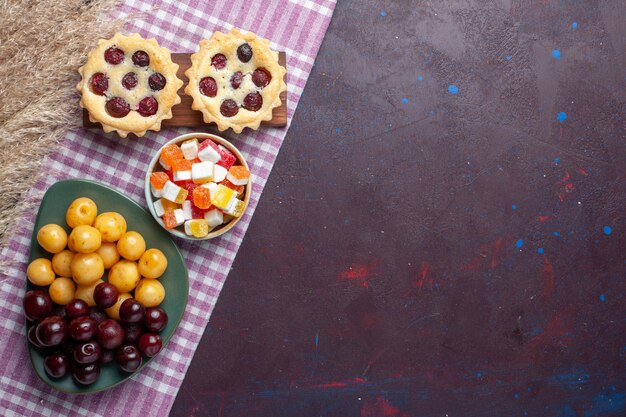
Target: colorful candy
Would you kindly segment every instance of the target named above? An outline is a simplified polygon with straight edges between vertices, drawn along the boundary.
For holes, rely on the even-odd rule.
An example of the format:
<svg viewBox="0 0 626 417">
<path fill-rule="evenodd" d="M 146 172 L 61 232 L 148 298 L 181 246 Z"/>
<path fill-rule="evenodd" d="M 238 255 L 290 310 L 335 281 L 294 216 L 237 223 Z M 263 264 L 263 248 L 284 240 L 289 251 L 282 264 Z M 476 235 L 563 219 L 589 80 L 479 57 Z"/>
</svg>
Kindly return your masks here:
<svg viewBox="0 0 626 417">
<path fill-rule="evenodd" d="M 207 236 L 209 232 L 209 226 L 208 222 L 204 219 L 192 219 L 186 221 L 184 225 L 186 235 L 187 234 L 199 238 Z"/>
<path fill-rule="evenodd" d="M 249 170 L 243 166 L 232 166 L 228 171 L 227 178 L 231 183 L 238 186 L 242 186 L 248 183 L 250 174 Z"/>
</svg>

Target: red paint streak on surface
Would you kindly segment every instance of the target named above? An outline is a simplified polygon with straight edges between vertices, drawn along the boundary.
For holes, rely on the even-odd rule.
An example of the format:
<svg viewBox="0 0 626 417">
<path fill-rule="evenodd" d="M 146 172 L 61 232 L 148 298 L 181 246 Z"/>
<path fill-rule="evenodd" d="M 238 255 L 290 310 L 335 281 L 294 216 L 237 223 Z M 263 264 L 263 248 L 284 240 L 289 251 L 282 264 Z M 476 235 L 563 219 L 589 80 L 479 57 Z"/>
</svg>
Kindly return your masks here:
<svg viewBox="0 0 626 417">
<path fill-rule="evenodd" d="M 569 321 L 570 312 L 562 311 L 557 313 L 549 319 L 548 323 L 544 326 L 544 331 L 536 336 L 529 340 L 528 345 L 531 348 L 542 348 L 546 345 L 564 345 L 564 339 L 571 330 L 571 325 Z"/>
<path fill-rule="evenodd" d="M 302 242 L 296 242 L 296 244 L 294 246 L 294 253 L 298 255 L 302 255 L 304 252 L 304 246 Z"/>
<path fill-rule="evenodd" d="M 339 276 L 340 280 L 348 281 L 352 283 L 357 286 L 365 288 L 369 288 L 369 284 L 368 279 L 372 272 L 377 268 L 378 262 L 373 261 L 368 264 L 360 264 L 354 263 L 350 268 L 346 270 L 341 272 Z"/>
<path fill-rule="evenodd" d="M 554 269 L 552 265 L 547 256 L 544 256 L 543 267 L 542 272 L 542 276 L 544 287 L 544 296 L 549 298 L 553 294 L 555 287 Z"/>
<path fill-rule="evenodd" d="M 559 187 L 559 191 L 557 193 L 558 197 L 561 202 L 565 202 L 566 194 L 572 192 L 574 189 L 574 184 L 570 181 L 572 177 L 567 170 L 564 175 L 557 183 Z"/>
<path fill-rule="evenodd" d="M 408 415 L 401 411 L 390 403 L 382 396 L 378 396 L 378 397 L 366 400 L 361 409 L 360 413 L 361 417 L 404 417 Z"/>
<path fill-rule="evenodd" d="M 476 256 L 469 262 L 462 267 L 462 271 L 470 271 L 474 272 L 486 269 L 495 269 L 499 264 L 503 256 L 505 256 L 503 243 L 509 238 L 503 237 L 499 237 L 494 241 L 481 245 L 479 249 L 479 255 Z"/>
<path fill-rule="evenodd" d="M 428 262 L 422 262 L 417 278 L 412 282 L 411 286 L 406 289 L 403 294 L 403 298 L 408 298 L 412 291 L 416 290 L 420 292 L 424 289 L 432 289 L 434 286 L 434 279 L 431 273 L 431 264 Z"/>
<path fill-rule="evenodd" d="M 577 171 L 581 174 L 585 176 L 589 176 L 589 173 L 585 170 L 583 168 L 577 167 Z"/>
<path fill-rule="evenodd" d="M 540 215 L 539 217 L 539 221 L 543 223 L 544 223 L 548 220 L 550 216 Z"/>
<path fill-rule="evenodd" d="M 362 378 L 357 378 L 341 381 L 331 381 L 329 382 L 316 385 L 312 386 L 315 388 L 326 388 L 324 389 L 333 388 L 341 388 L 346 387 L 352 385 L 361 384 L 366 382 L 366 380 Z"/>
</svg>

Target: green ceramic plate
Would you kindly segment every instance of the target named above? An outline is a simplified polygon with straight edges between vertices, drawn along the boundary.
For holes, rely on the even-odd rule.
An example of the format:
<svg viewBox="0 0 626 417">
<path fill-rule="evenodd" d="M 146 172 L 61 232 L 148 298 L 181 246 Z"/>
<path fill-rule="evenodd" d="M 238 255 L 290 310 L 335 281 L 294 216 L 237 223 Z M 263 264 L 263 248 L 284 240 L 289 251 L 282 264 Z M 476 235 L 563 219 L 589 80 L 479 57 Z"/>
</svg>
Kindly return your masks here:
<svg viewBox="0 0 626 417">
<path fill-rule="evenodd" d="M 183 258 L 167 231 L 157 224 L 149 213 L 136 203 L 117 191 L 98 183 L 84 180 L 67 180 L 53 184 L 43 197 L 34 227 L 30 253 L 29 262 L 36 258 L 43 257 L 52 258 L 37 244 L 36 235 L 39 228 L 48 223 L 55 223 L 63 226 L 70 232 L 65 222 L 65 212 L 72 201 L 79 197 L 90 197 L 97 205 L 99 213 L 109 211 L 117 211 L 125 217 L 129 230 L 135 230 L 142 234 L 145 239 L 147 248 L 155 247 L 163 251 L 168 260 L 167 270 L 160 280 L 165 288 L 166 296 L 161 306 L 167 312 L 169 320 L 167 326 L 160 334 L 165 345 L 173 334 L 183 315 L 188 300 L 188 272 Z M 94 384 L 87 386 L 78 386 L 69 375 L 58 379 L 52 379 L 45 373 L 43 365 L 44 353 L 29 344 L 30 357 L 37 374 L 46 383 L 57 390 L 73 393 L 91 393 L 107 389 L 121 383 L 132 375 L 119 370 L 114 362 L 103 366 L 99 378 Z M 146 365 L 150 359 L 144 356 L 142 367 Z M 27 281 L 27 289 L 36 288 Z"/>
</svg>

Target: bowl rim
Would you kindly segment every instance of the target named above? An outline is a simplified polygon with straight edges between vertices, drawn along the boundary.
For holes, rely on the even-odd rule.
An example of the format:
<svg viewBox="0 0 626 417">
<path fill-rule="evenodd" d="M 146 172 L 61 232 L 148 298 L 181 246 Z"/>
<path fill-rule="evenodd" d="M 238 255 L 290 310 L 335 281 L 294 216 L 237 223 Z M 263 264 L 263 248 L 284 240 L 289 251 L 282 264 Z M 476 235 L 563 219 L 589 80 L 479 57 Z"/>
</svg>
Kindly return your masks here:
<svg viewBox="0 0 626 417">
<path fill-rule="evenodd" d="M 159 160 L 161 150 L 165 147 L 172 144 L 177 144 L 194 138 L 201 139 L 210 139 L 222 145 L 232 152 L 237 158 L 239 162 L 249 170 L 249 167 L 244 156 L 235 145 L 224 138 L 210 133 L 196 132 L 180 135 L 163 144 L 154 154 L 148 165 L 144 181 L 144 189 L 146 201 L 148 209 L 152 216 L 158 224 L 171 234 L 176 237 L 192 241 L 200 241 L 212 239 L 220 236 L 231 230 L 239 221 L 245 213 L 248 207 L 252 190 L 252 185 L 251 174 L 246 186 L 244 198 L 244 208 L 241 216 L 233 218 L 230 222 L 216 230 L 211 231 L 207 236 L 200 238 L 190 236 L 176 228 L 167 230 L 161 218 L 156 215 L 153 203 L 155 199 L 151 192 L 150 181 L 150 174 L 154 172 Z"/>
</svg>

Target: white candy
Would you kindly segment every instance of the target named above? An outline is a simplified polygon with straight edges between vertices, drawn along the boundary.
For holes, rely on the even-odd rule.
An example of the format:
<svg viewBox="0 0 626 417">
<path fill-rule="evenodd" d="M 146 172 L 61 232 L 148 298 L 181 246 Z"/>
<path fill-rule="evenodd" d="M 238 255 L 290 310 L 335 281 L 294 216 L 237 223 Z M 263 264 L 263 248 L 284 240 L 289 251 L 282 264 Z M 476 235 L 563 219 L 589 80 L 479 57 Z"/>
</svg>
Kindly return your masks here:
<svg viewBox="0 0 626 417">
<path fill-rule="evenodd" d="M 198 140 L 196 139 L 192 139 L 181 144 L 180 147 L 183 154 L 184 158 L 188 160 L 192 160 L 196 158 L 198 154 Z"/>
<path fill-rule="evenodd" d="M 181 187 L 178 186 L 171 181 L 168 180 L 165 184 L 162 190 L 162 194 L 163 198 L 173 202 L 176 202 L 176 198 L 178 197 L 180 190 L 181 192 Z"/>
<path fill-rule="evenodd" d="M 153 206 L 157 217 L 161 217 L 164 215 L 165 211 L 163 204 L 163 199 L 159 199 L 159 200 L 154 201 Z"/>
<path fill-rule="evenodd" d="M 213 170 L 213 181 L 217 183 L 224 181 L 225 180 L 228 173 L 227 169 L 219 165 L 215 164 Z"/>
<path fill-rule="evenodd" d="M 182 209 L 184 218 L 184 220 L 188 220 L 192 219 L 192 202 L 189 200 L 185 200 L 182 205 Z"/>
<path fill-rule="evenodd" d="M 212 180 L 213 176 L 214 164 L 209 161 L 203 161 L 205 162 L 195 163 L 192 165 L 191 176 L 192 180 L 196 183 L 205 183 Z"/>
<path fill-rule="evenodd" d="M 151 183 L 150 187 L 152 195 L 156 198 L 161 198 L 162 196 L 162 189 L 156 189 Z"/>
<path fill-rule="evenodd" d="M 176 209 L 173 211 L 176 223 L 174 227 L 180 226 L 181 225 L 185 222 L 183 210 L 181 209 Z"/>
<path fill-rule="evenodd" d="M 208 146 L 198 152 L 197 153 L 197 157 L 202 161 L 209 161 L 215 163 L 217 163 L 221 158 L 220 154 L 214 149 L 210 146 Z"/>
<path fill-rule="evenodd" d="M 169 170 L 170 168 L 170 166 L 166 163 L 164 162 L 162 158 L 159 158 L 159 162 L 160 164 L 165 170 Z"/>
<path fill-rule="evenodd" d="M 182 170 L 180 171 L 174 171 L 173 176 L 174 181 L 182 181 L 191 180 L 192 176 L 192 171 L 190 170 Z"/>
<path fill-rule="evenodd" d="M 218 187 L 218 184 L 214 182 L 211 182 L 203 184 L 200 186 L 209 189 L 210 195 L 211 196 L 215 193 Z"/>
<path fill-rule="evenodd" d="M 215 227 L 222 224 L 223 222 L 223 214 L 220 210 L 216 209 L 213 209 L 205 213 L 204 218 L 208 223 L 210 227 Z"/>
</svg>

